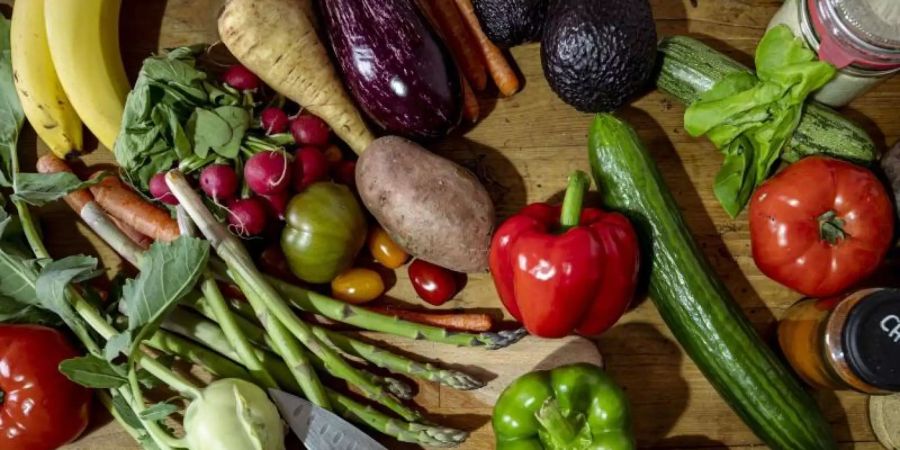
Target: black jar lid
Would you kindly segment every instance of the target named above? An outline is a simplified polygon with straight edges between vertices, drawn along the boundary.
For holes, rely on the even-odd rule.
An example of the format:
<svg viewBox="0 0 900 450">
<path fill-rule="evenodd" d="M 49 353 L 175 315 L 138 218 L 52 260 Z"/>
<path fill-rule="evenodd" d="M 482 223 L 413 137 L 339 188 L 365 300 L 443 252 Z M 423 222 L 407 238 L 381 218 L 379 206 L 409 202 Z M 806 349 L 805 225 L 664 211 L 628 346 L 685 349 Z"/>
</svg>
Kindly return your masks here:
<svg viewBox="0 0 900 450">
<path fill-rule="evenodd" d="M 869 295 L 850 310 L 842 335 L 846 360 L 851 369 L 866 383 L 880 390 L 900 392 L 900 290 L 892 289 L 884 289 Z"/>
</svg>

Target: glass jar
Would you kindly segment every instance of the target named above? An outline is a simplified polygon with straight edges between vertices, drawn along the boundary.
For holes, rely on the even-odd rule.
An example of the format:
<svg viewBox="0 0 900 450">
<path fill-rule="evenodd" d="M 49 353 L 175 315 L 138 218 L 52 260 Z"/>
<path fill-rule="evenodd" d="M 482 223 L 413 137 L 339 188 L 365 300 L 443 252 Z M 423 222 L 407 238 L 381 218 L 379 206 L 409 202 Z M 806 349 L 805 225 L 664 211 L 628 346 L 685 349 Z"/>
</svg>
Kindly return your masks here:
<svg viewBox="0 0 900 450">
<path fill-rule="evenodd" d="M 788 361 L 801 378 L 813 387 L 829 390 L 854 390 L 869 394 L 884 394 L 900 392 L 900 289 L 868 289 L 840 298 L 823 300 L 805 299 L 792 306 L 778 325 L 779 343 Z"/>
<path fill-rule="evenodd" d="M 813 95 L 816 100 L 835 107 L 843 106 L 900 70 L 900 0 L 787 0 L 769 24 L 769 28 L 782 24 L 789 26 L 797 36 L 803 37 L 809 47 L 816 50 L 820 58 L 836 66 L 839 70 L 835 78 Z"/>
</svg>

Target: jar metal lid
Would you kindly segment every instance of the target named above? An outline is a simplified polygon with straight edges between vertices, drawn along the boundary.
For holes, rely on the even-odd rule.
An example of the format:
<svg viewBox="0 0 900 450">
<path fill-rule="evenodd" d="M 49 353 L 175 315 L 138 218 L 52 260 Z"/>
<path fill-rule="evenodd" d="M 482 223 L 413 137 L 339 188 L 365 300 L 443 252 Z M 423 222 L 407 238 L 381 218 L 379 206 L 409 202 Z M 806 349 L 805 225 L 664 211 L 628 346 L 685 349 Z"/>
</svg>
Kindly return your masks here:
<svg viewBox="0 0 900 450">
<path fill-rule="evenodd" d="M 847 363 L 851 370 L 869 385 L 887 391 L 900 392 L 900 290 L 892 289 L 883 289 L 871 294 L 862 300 L 849 311 L 842 334 L 843 348 Z"/>
<path fill-rule="evenodd" d="M 834 0 L 837 18 L 862 39 L 870 44 L 886 50 L 892 50 L 900 52 L 900 2 L 893 0 Z"/>
</svg>

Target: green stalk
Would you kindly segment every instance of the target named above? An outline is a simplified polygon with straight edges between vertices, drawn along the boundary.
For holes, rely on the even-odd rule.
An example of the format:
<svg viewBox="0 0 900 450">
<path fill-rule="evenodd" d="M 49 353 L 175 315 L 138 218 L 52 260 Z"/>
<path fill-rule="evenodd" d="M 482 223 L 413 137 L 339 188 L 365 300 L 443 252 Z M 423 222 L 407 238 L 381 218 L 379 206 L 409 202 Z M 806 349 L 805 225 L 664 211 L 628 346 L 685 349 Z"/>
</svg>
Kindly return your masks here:
<svg viewBox="0 0 900 450">
<path fill-rule="evenodd" d="M 583 207 L 584 197 L 590 185 L 590 179 L 585 172 L 578 170 L 569 177 L 568 184 L 561 210 L 561 219 L 560 217 L 561 233 L 573 228 L 580 224 Z"/>
<path fill-rule="evenodd" d="M 215 317 L 211 317 L 208 305 L 201 307 L 206 311 L 196 310 L 200 315 L 183 307 L 175 310 L 168 316 L 163 324 L 163 328 L 177 334 L 188 337 L 194 335 L 205 336 L 204 341 L 216 341 L 224 339 L 218 335 L 220 329 Z M 273 376 L 280 386 L 299 386 L 285 363 L 267 350 L 275 348 L 274 342 L 265 333 L 262 329 L 242 317 L 238 317 L 238 325 L 249 339 L 256 342 L 257 346 L 252 348 L 255 357 L 259 359 L 267 372 Z M 385 387 L 390 393 L 402 399 L 407 400 L 412 398 L 413 390 L 409 385 L 399 380 L 388 377 L 382 377 L 363 370 L 364 375 L 374 383 Z M 226 348 L 222 347 L 212 348 L 216 351 L 238 361 L 243 361 L 239 356 L 229 354 L 235 346 L 229 342 L 230 347 Z M 328 373 L 323 361 L 314 355 L 308 355 L 313 366 L 321 372 Z"/>
<path fill-rule="evenodd" d="M 454 429 L 398 420 L 384 414 L 370 406 L 359 403 L 349 397 L 326 387 L 326 392 L 335 408 L 335 412 L 346 419 L 365 426 L 401 441 L 432 447 L 456 447 L 468 438 L 468 432 Z M 229 359 L 227 355 L 236 355 L 219 331 L 217 338 L 213 332 L 205 332 L 201 335 L 193 335 L 189 337 L 207 346 L 189 352 L 179 353 L 186 346 L 178 345 L 170 347 L 172 353 L 203 367 L 215 376 L 251 379 L 249 372 L 237 364 L 234 359 Z M 288 386 L 288 390 L 297 393 L 296 387 Z"/>
<path fill-rule="evenodd" d="M 232 235 L 217 221 L 203 204 L 199 196 L 191 187 L 182 174 L 177 171 L 169 171 L 166 176 L 166 180 L 172 192 L 216 250 L 227 265 L 231 275 L 251 302 L 260 303 L 264 308 L 254 308 L 257 312 L 260 320 L 264 325 L 270 321 L 267 313 L 260 316 L 260 312 L 271 313 L 276 320 L 271 322 L 280 322 L 313 353 L 321 358 L 334 376 L 343 379 L 359 388 L 365 396 L 384 405 L 405 419 L 414 420 L 421 416 L 418 412 L 404 405 L 381 386 L 375 385 L 345 360 L 335 351 L 317 339 L 307 324 L 298 318 L 276 290 L 270 285 L 256 268 L 240 241 Z M 284 344 L 276 339 L 278 345 Z"/>
<path fill-rule="evenodd" d="M 273 388 L 277 386 L 275 381 L 263 366 L 261 362 L 253 351 L 252 346 L 237 323 L 217 285 L 215 278 L 207 271 L 201 283 L 201 289 L 209 306 L 217 321 L 221 326 L 228 341 L 235 350 L 241 361 L 259 385 L 265 388 Z"/>
<path fill-rule="evenodd" d="M 303 311 L 320 315 L 336 321 L 349 324 L 362 329 L 400 336 L 416 340 L 421 340 L 466 347 L 482 346 L 489 350 L 501 349 L 518 341 L 528 333 L 523 329 L 478 333 L 456 332 L 433 326 L 421 324 L 374 312 L 364 308 L 351 305 L 271 277 L 266 278 L 295 307 Z M 219 272 L 218 268 L 213 264 L 213 270 Z"/>
<path fill-rule="evenodd" d="M 378 367 L 397 373 L 407 374 L 414 377 L 439 383 L 455 389 L 464 390 L 477 389 L 484 386 L 483 382 L 469 375 L 459 371 L 442 368 L 429 363 L 422 363 L 344 334 L 329 330 L 325 328 L 311 325 L 313 331 L 322 341 L 330 344 L 345 353 L 367 361 Z M 242 311 L 244 303 L 232 302 L 232 307 L 238 309 L 238 313 L 235 318 L 237 324 L 251 341 L 272 346 L 267 341 L 263 330 L 246 316 L 246 311 Z M 202 298 L 189 306 L 206 317 L 215 321 L 210 308 Z"/>
</svg>

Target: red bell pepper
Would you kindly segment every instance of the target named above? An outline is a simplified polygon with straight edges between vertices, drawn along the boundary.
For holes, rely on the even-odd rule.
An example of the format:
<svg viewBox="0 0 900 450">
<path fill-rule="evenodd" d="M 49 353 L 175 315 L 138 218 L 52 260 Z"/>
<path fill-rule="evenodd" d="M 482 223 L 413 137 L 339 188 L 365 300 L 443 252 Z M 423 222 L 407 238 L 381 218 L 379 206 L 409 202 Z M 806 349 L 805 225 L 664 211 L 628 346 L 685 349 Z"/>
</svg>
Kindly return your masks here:
<svg viewBox="0 0 900 450">
<path fill-rule="evenodd" d="M 493 238 L 490 255 L 490 266 L 496 288 L 505 307 L 532 334 L 542 337 L 562 337 L 574 332 L 589 336 L 599 334 L 611 327 L 623 315 L 634 296 L 639 266 L 639 247 L 636 234 L 629 220 L 620 214 L 590 208 L 582 210 L 583 200 L 590 181 L 584 172 L 578 171 L 569 178 L 569 184 L 562 207 L 539 203 L 530 205 L 501 225 Z"/>
</svg>

